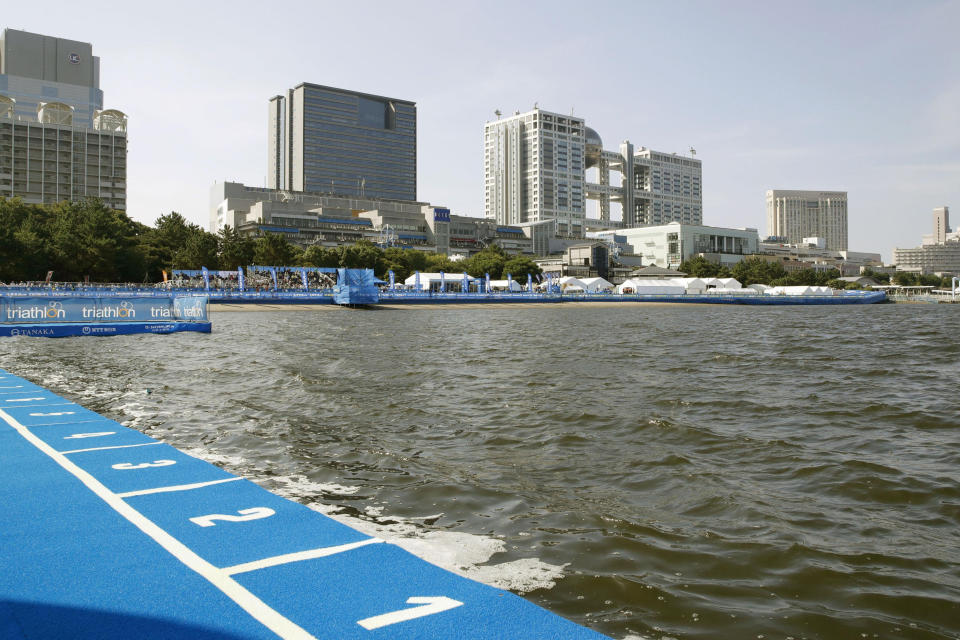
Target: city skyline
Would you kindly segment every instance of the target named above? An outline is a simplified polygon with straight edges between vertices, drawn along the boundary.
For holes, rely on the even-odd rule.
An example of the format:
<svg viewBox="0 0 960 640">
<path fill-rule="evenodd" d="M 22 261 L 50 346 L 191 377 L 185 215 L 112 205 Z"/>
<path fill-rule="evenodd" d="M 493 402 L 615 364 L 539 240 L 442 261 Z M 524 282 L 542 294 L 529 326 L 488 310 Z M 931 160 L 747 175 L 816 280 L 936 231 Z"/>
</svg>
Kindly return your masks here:
<svg viewBox="0 0 960 640">
<path fill-rule="evenodd" d="M 770 189 L 847 191 L 849 195 L 849 247 L 858 251 L 880 251 L 888 261 L 894 247 L 916 246 L 928 228 L 931 209 L 960 202 L 960 57 L 952 43 L 950 26 L 960 22 L 960 1 L 910 3 L 724 3 L 691 2 L 679 5 L 604 3 L 589 6 L 566 2 L 520 7 L 499 3 L 465 3 L 452 12 L 447 5 L 425 3 L 403 14 L 376 2 L 362 8 L 299 6 L 296 24 L 239 2 L 228 10 L 173 2 L 157 15 L 129 8 L 114 22 L 109 12 L 77 13 L 61 2 L 45 13 L 12 6 L 1 26 L 92 43 L 101 61 L 101 85 L 130 118 L 127 214 L 147 224 L 173 209 L 205 227 L 211 183 L 232 180 L 258 186 L 266 183 L 264 106 L 278 88 L 309 82 L 380 95 L 398 95 L 418 103 L 418 198 L 468 216 L 483 217 L 483 128 L 497 109 L 509 113 L 540 107 L 585 118 L 610 147 L 626 137 L 637 146 L 684 153 L 693 146 L 703 164 L 703 224 L 765 230 L 765 192 Z M 587 216 L 598 217 L 596 206 L 587 206 Z"/>
</svg>

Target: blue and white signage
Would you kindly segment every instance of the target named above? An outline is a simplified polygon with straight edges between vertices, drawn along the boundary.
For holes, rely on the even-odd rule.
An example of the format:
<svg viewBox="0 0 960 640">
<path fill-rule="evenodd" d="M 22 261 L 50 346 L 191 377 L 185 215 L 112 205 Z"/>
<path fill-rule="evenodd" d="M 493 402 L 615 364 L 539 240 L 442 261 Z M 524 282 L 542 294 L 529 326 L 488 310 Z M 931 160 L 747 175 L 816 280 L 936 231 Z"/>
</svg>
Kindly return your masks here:
<svg viewBox="0 0 960 640">
<path fill-rule="evenodd" d="M 433 209 L 434 213 L 434 222 L 450 222 L 450 208 L 438 208 L 436 207 Z"/>
</svg>

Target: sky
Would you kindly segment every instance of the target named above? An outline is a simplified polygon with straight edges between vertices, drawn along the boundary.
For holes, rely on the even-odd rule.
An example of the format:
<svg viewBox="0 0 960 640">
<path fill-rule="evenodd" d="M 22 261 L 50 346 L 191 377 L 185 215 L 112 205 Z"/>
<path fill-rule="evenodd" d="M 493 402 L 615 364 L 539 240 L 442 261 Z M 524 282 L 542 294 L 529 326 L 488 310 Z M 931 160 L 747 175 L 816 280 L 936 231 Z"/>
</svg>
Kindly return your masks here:
<svg viewBox="0 0 960 640">
<path fill-rule="evenodd" d="M 914 247 L 932 230 L 932 209 L 954 206 L 953 228 L 960 227 L 960 0 L 858 1 L 707 0 L 554 2 L 324 2 L 99 2 L 86 6 L 49 0 L 41 4 L 13 3 L 0 14 L 0 26 L 89 42 L 100 61 L 105 106 L 128 114 L 128 215 L 148 225 L 172 210 L 208 228 L 211 185 L 225 180 L 264 187 L 267 161 L 267 100 L 304 81 L 414 101 L 418 110 L 418 199 L 466 215 L 483 217 L 483 126 L 499 108 L 505 114 L 539 108 L 583 117 L 612 151 L 624 140 L 660 151 L 685 153 L 693 146 L 703 167 L 703 224 L 755 228 L 766 236 L 765 190 L 774 188 L 848 191 L 849 250 L 879 252 L 889 261 L 894 247 Z"/>
</svg>

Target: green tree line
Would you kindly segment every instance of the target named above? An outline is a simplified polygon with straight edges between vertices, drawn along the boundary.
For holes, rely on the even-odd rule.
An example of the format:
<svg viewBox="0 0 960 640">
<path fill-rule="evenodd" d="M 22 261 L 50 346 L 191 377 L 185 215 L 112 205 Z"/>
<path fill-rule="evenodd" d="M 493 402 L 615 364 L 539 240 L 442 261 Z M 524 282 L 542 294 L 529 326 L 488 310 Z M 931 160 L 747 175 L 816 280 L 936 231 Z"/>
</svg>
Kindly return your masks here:
<svg viewBox="0 0 960 640">
<path fill-rule="evenodd" d="M 47 205 L 26 204 L 20 198 L 0 199 L 0 282 L 43 280 L 50 269 L 57 281 L 78 282 L 88 277 L 93 282 L 159 282 L 163 270 L 207 268 L 229 270 L 248 265 L 372 268 L 378 277 L 385 278 L 388 271 L 393 269 L 398 282 L 417 271 L 459 273 L 466 272 L 478 278 L 489 272 L 492 279 L 502 279 L 508 272 L 518 281 L 525 282 L 528 274 L 539 275 L 540 269 L 528 256 L 509 256 L 498 246 L 487 247 L 469 259 L 453 261 L 445 255 L 397 248 L 382 249 L 368 242 L 332 248 L 313 246 L 303 249 L 294 245 L 281 235 L 268 234 L 255 238 L 241 235 L 228 226 L 214 235 L 175 212 L 158 217 L 153 227 L 131 220 L 126 214 L 108 208 L 96 199 Z"/>
</svg>

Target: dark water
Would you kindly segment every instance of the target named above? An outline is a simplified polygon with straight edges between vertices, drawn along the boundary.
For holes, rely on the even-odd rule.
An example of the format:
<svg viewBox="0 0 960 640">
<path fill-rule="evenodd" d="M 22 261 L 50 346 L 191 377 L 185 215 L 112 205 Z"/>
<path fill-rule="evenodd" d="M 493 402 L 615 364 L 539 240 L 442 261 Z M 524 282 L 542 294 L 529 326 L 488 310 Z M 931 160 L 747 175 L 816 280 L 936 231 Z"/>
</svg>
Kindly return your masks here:
<svg viewBox="0 0 960 640">
<path fill-rule="evenodd" d="M 946 305 L 887 305 L 862 307 L 754 308 L 691 306 L 456 308 L 214 313 L 214 334 L 50 340 L 14 337 L 0 343 L 0 366 L 300 501 L 377 530 L 423 555 L 481 580 L 522 591 L 535 603 L 617 638 L 960 638 L 960 308 Z"/>
</svg>

